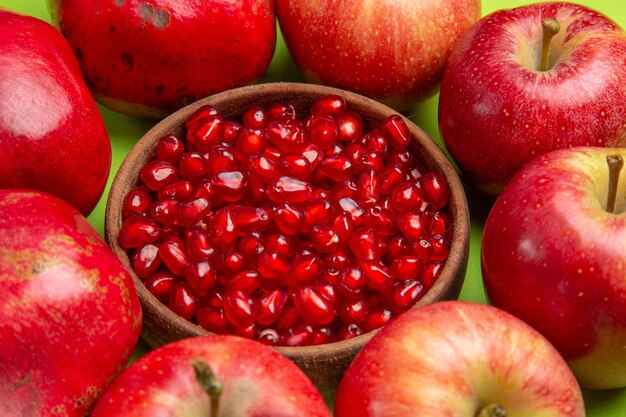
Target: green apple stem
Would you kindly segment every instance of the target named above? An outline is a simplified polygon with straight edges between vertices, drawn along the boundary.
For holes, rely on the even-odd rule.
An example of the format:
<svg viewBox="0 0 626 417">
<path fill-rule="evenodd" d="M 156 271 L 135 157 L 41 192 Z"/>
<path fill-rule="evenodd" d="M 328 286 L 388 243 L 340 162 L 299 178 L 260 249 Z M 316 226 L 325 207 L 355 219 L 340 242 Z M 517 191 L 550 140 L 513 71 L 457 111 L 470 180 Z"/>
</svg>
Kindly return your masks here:
<svg viewBox="0 0 626 417">
<path fill-rule="evenodd" d="M 481 409 L 475 417 L 507 417 L 507 412 L 505 408 L 500 404 L 496 403 L 492 403 Z"/>
<path fill-rule="evenodd" d="M 551 43 L 553 36 L 557 34 L 560 30 L 560 25 L 558 21 L 552 18 L 547 18 L 542 21 L 543 31 L 543 41 L 541 55 L 540 71 L 547 71 L 549 62 Z"/>
<path fill-rule="evenodd" d="M 619 176 L 624 164 L 622 156 L 615 154 L 611 154 L 606 157 L 607 162 L 609 169 L 609 183 L 608 188 L 607 207 L 607 211 L 611 213 L 615 213 L 615 209 L 617 193 L 618 190 Z"/>
<path fill-rule="evenodd" d="M 211 410 L 209 417 L 218 417 L 220 397 L 223 390 L 223 386 L 220 380 L 215 375 L 206 361 L 200 358 L 195 358 L 191 364 L 194 369 L 197 380 L 199 384 L 209 397 Z"/>
</svg>

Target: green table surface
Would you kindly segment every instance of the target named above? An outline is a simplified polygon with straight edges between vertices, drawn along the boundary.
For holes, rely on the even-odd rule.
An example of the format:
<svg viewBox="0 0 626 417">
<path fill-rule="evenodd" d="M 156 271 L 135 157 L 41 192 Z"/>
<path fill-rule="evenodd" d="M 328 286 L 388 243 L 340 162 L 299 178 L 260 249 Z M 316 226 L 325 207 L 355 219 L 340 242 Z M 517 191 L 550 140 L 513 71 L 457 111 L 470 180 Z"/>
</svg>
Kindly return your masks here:
<svg viewBox="0 0 626 417">
<path fill-rule="evenodd" d="M 93 213 L 89 216 L 89 220 L 99 233 L 103 234 L 105 208 L 109 187 L 123 159 L 136 142 L 156 122 L 136 119 L 112 111 L 99 106 L 111 140 L 113 155 L 111 173 L 105 192 Z M 464 300 L 486 302 L 482 284 L 480 265 L 480 246 L 483 228 L 490 206 L 490 201 L 470 188 L 466 188 L 471 215 L 471 237 L 469 261 L 465 282 L 460 297 Z M 604 391 L 583 391 L 588 417 L 626 417 L 626 388 Z M 290 81 L 302 81 L 289 55 L 280 33 L 275 54 L 267 72 L 260 82 Z M 437 121 L 438 94 L 430 99 L 420 104 L 406 114 L 442 147 Z M 36 17 L 49 22 L 51 19 L 46 0 L 0 0 L 0 7 Z M 582 0 L 577 2 L 602 12 L 626 29 L 626 0 Z M 484 15 L 499 9 L 515 7 L 538 1 L 518 0 L 482 0 L 482 11 Z M 138 352 L 145 351 L 146 347 L 140 346 Z"/>
</svg>

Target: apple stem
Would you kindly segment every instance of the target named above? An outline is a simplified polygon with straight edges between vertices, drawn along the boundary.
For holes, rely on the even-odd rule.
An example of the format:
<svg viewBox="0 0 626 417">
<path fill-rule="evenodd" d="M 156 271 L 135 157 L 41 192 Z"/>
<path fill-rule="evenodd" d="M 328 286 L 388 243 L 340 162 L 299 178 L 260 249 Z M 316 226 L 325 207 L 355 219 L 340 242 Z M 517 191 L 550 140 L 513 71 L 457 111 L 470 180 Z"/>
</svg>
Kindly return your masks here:
<svg viewBox="0 0 626 417">
<path fill-rule="evenodd" d="M 197 358 L 192 361 L 192 366 L 195 372 L 196 378 L 199 384 L 209 397 L 210 401 L 210 417 L 217 417 L 218 415 L 220 398 L 223 390 L 223 386 L 220 380 L 215 375 L 206 361 L 200 358 Z"/>
<path fill-rule="evenodd" d="M 611 213 L 615 213 L 615 209 L 617 193 L 618 190 L 619 176 L 624 164 L 622 156 L 615 154 L 611 154 L 606 157 L 607 162 L 609 169 L 609 183 L 608 188 L 607 207 L 607 211 Z"/>
<path fill-rule="evenodd" d="M 507 417 L 507 412 L 505 408 L 501 404 L 495 403 L 491 403 L 482 409 L 475 417 Z"/>
<path fill-rule="evenodd" d="M 543 31 L 543 41 L 541 55 L 540 71 L 547 71 L 549 62 L 551 43 L 553 36 L 557 34 L 560 30 L 560 26 L 559 22 L 555 19 L 551 18 L 547 18 L 542 21 Z"/>
</svg>

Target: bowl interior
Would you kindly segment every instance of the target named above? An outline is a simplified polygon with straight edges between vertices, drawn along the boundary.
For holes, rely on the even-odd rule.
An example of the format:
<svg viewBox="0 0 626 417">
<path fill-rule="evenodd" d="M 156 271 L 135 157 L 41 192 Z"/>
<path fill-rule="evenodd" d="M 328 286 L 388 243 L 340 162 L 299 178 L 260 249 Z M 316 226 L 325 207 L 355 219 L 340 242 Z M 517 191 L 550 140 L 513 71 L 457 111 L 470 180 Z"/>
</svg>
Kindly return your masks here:
<svg viewBox="0 0 626 417">
<path fill-rule="evenodd" d="M 298 115 L 307 114 L 314 101 L 323 95 L 338 94 L 345 98 L 350 109 L 362 114 L 365 129 L 370 129 L 395 111 L 375 101 L 350 92 L 316 85 L 287 83 L 271 84 L 261 84 L 232 90 L 209 97 L 194 103 L 169 116 L 154 127 L 138 142 L 125 159 L 113 182 L 107 206 L 105 230 L 106 239 L 125 266 L 132 272 L 130 260 L 126 252 L 118 243 L 118 236 L 122 221 L 122 209 L 124 198 L 128 191 L 138 184 L 138 175 L 141 168 L 154 154 L 158 140 L 167 133 L 183 134 L 183 121 L 200 107 L 209 103 L 220 109 L 225 119 L 238 120 L 244 111 L 254 105 L 264 106 L 276 102 L 294 105 Z M 453 224 L 449 256 L 437 281 L 417 304 L 422 305 L 441 300 L 458 298 L 467 265 L 469 238 L 469 217 L 465 195 L 458 176 L 449 162 L 434 142 L 419 128 L 407 119 L 405 120 L 415 139 L 410 145 L 410 149 L 425 168 L 443 175 L 451 190 L 447 211 Z M 318 346 L 296 347 L 277 347 L 276 349 L 296 362 L 323 391 L 335 386 L 348 364 L 361 347 L 374 335 L 374 331 L 352 339 Z M 178 316 L 151 294 L 136 275 L 132 273 L 142 305 L 144 314 L 144 326 L 143 337 L 153 348 L 182 338 L 211 334 L 202 328 Z"/>
</svg>

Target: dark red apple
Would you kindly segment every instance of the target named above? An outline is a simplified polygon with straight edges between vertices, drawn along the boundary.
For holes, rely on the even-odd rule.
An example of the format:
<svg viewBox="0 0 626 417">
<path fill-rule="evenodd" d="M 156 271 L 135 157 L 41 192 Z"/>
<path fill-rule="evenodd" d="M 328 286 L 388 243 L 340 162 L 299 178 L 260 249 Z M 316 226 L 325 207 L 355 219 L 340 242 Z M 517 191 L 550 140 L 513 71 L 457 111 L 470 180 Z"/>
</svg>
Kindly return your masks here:
<svg viewBox="0 0 626 417">
<path fill-rule="evenodd" d="M 133 351 L 139 336 L 141 321 L 140 305 L 130 276 L 121 263 L 79 212 L 58 198 L 35 191 L 0 190 L 0 341 L 0 415 L 4 417 L 42 417 L 52 416 L 77 417 L 87 415 L 96 400 L 115 374 L 122 370 Z"/>
<path fill-rule="evenodd" d="M 439 121 L 442 137 L 448 150 L 471 181 L 485 193 L 498 195 L 506 183 L 521 167 L 536 157 L 552 150 L 579 145 L 592 146 L 626 146 L 626 33 L 606 16 L 582 6 L 570 3 L 547 2 L 496 12 L 480 20 L 455 46 L 448 62 L 442 83 L 439 106 Z"/>
<path fill-rule="evenodd" d="M 319 392 L 296 365 L 272 349 L 256 342 L 234 336 L 213 336 L 185 339 L 162 347 L 146 355 L 126 370 L 111 384 L 98 403 L 91 417 L 129 417 L 142 416 L 205 417 L 232 416 L 243 417 L 331 417 L 329 412 Z"/>
<path fill-rule="evenodd" d="M 92 211 L 102 194 L 108 177 L 111 161 L 111 148 L 104 124 L 93 99 L 85 84 L 75 57 L 63 37 L 50 25 L 37 19 L 0 10 L 0 162 L 0 188 L 27 188 L 45 191 L 64 199 L 87 215 Z"/>
<path fill-rule="evenodd" d="M 205 96 L 254 81 L 263 75 L 273 55 L 276 35 L 274 2 L 266 0 L 227 1 L 223 0 L 192 1 L 162 0 L 49 0 L 54 19 L 71 45 L 80 63 L 88 84 L 100 102 L 114 110 L 138 116 L 160 117 Z"/>
<path fill-rule="evenodd" d="M 280 27 L 292 57 L 308 81 L 338 87 L 357 92 L 381 101 L 399 110 L 405 110 L 432 94 L 443 76 L 443 68 L 454 43 L 480 17 L 480 0 L 419 0 L 374 1 L 368 0 L 340 1 L 279 0 L 276 5 Z"/>
</svg>

